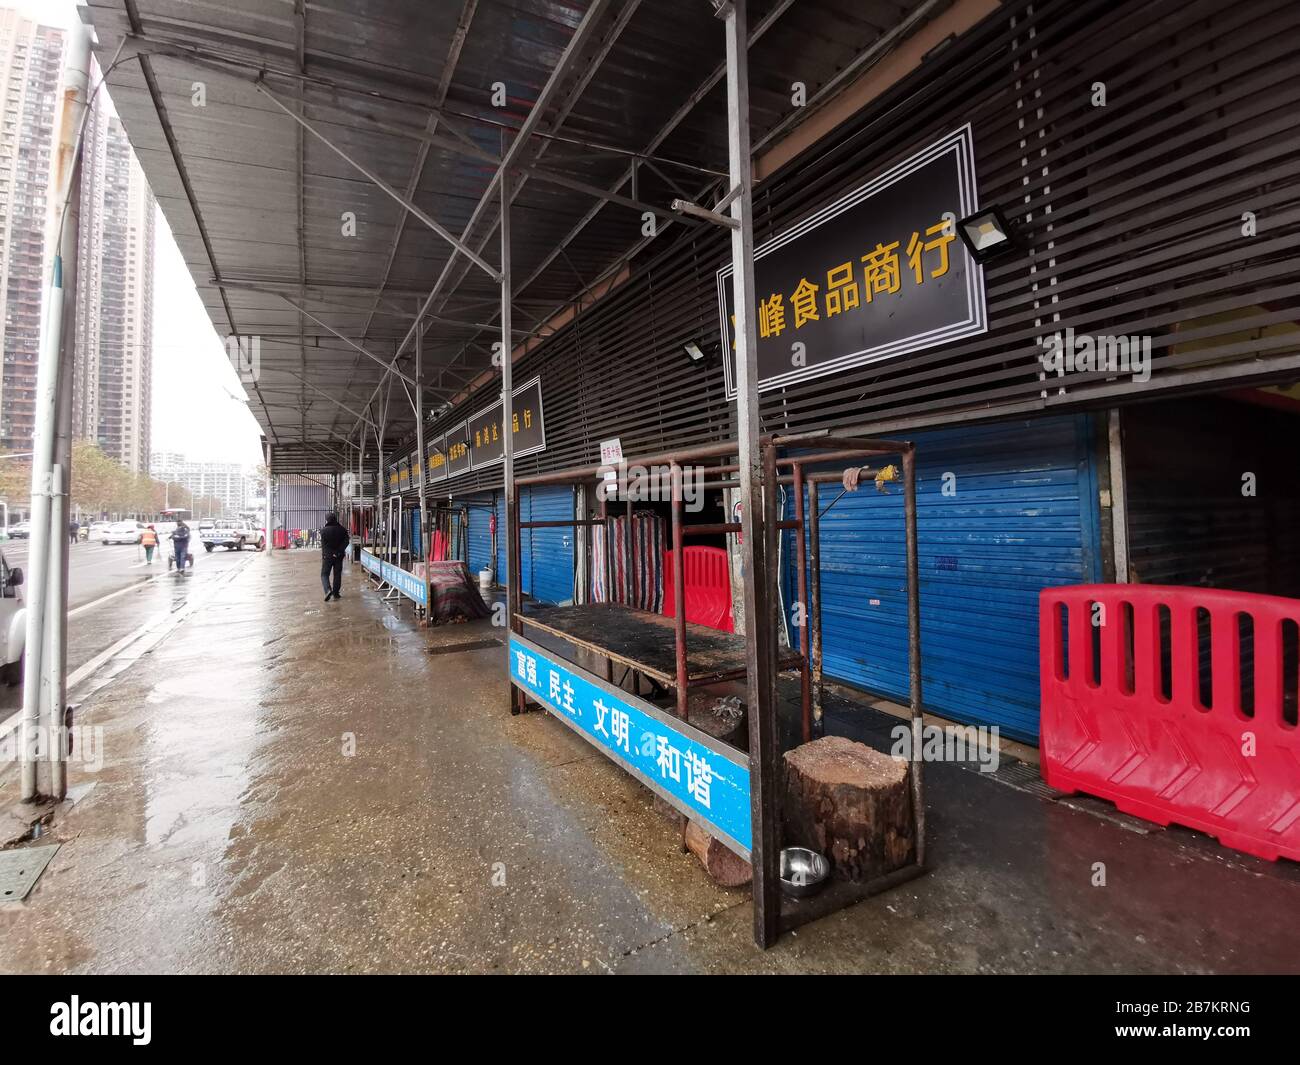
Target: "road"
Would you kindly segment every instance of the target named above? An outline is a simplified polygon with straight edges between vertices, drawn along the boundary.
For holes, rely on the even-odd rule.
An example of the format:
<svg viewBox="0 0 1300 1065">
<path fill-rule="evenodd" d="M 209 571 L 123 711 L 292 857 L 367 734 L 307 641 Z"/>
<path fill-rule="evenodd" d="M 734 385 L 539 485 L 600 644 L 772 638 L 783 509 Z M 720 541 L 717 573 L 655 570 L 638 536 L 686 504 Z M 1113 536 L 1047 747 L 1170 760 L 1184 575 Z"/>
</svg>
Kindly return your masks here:
<svg viewBox="0 0 1300 1065">
<path fill-rule="evenodd" d="M 78 543 L 72 547 L 69 562 L 68 671 L 72 675 L 145 623 L 163 614 L 176 612 L 184 606 L 191 593 L 228 574 L 233 567 L 249 561 L 253 551 L 229 552 L 220 548 L 208 555 L 200 548 L 195 554 L 195 566 L 183 578 L 167 568 L 166 556 L 156 554 L 152 566 L 145 565 L 143 550 L 136 545 L 105 545 L 98 543 Z M 8 564 L 28 570 L 27 541 L 9 540 L 0 545 Z M 21 705 L 21 687 L 0 688 L 0 721 Z"/>
</svg>

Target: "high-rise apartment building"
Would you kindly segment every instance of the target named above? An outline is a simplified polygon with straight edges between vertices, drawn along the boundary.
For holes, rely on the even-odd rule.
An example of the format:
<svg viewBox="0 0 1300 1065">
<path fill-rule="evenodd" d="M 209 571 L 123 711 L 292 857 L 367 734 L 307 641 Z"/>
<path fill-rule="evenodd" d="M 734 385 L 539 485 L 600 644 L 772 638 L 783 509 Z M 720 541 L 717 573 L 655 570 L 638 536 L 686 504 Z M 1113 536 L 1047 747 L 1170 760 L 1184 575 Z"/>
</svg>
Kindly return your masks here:
<svg viewBox="0 0 1300 1065">
<path fill-rule="evenodd" d="M 151 455 L 149 473 L 157 481 L 182 485 L 196 498 L 207 497 L 220 500 L 227 515 L 234 515 L 246 508 L 246 479 L 244 466 L 236 463 L 190 462 L 182 454 L 156 452 Z"/>
<path fill-rule="evenodd" d="M 44 254 L 51 176 L 51 157 L 64 50 L 64 33 L 59 29 L 43 26 L 9 10 L 0 10 L 0 310 L 0 348 L 3 360 L 0 370 L 0 450 L 31 451 L 34 428 L 36 380 L 40 343 Z"/>
<path fill-rule="evenodd" d="M 78 301 L 73 413 L 73 435 L 93 442 L 128 469 L 147 472 L 151 438 L 151 362 L 155 201 L 120 123 L 101 98 L 95 101 L 86 128 L 82 159 L 81 222 L 78 255 Z"/>
</svg>

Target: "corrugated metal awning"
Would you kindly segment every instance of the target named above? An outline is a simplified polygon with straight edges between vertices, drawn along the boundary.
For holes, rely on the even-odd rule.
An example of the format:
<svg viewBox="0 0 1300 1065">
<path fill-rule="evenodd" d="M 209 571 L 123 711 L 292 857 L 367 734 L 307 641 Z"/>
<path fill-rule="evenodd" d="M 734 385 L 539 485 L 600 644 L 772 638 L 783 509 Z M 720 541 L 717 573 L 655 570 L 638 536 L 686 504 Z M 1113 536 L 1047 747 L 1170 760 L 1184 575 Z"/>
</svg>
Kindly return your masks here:
<svg viewBox="0 0 1300 1065">
<path fill-rule="evenodd" d="M 219 335 L 261 339 L 259 372 L 248 386 L 251 408 L 275 449 L 277 470 L 327 470 L 348 466 L 347 450 L 367 418 L 384 426 L 390 443 L 410 433 L 414 418 L 399 381 L 386 380 L 383 364 L 402 351 L 398 367 L 408 374 L 415 310 L 435 292 L 425 338 L 426 408 L 448 400 L 490 363 L 500 288 L 467 254 L 494 268 L 500 205 L 493 200 L 498 162 L 522 128 L 529 136 L 517 150 L 512 249 L 517 339 L 543 332 L 546 320 L 619 271 L 644 244 L 642 207 L 665 211 L 673 197 L 697 198 L 718 187 L 726 166 L 723 30 L 707 0 L 462 0 L 230 0 L 218 6 L 196 0 L 90 0 L 102 65 L 118 57 L 107 79 L 113 99 Z M 791 103 L 792 83 L 802 82 L 809 100 L 838 89 L 879 43 L 898 37 L 943 3 L 833 0 L 755 0 L 750 4 L 752 124 L 755 144 L 784 132 L 803 115 Z M 406 209 L 400 196 L 462 243 L 465 254 Z M 660 240 L 700 223 L 659 220 Z M 349 156 L 390 188 L 388 193 L 339 154 Z"/>
</svg>

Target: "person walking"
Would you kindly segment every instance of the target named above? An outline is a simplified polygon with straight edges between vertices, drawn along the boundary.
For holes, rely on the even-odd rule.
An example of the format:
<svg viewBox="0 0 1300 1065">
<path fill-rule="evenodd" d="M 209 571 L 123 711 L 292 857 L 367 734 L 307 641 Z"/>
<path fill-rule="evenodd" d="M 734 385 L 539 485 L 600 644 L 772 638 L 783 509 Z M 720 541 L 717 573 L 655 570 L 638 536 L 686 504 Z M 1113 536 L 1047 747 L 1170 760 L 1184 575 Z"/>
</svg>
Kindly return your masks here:
<svg viewBox="0 0 1300 1065">
<path fill-rule="evenodd" d="M 178 575 L 184 575 L 189 553 L 190 530 L 182 519 L 171 534 L 175 555 L 175 559 Z"/>
<path fill-rule="evenodd" d="M 68 530 L 70 545 L 77 543 L 80 526 L 77 520 L 74 518 L 69 521 Z"/>
<path fill-rule="evenodd" d="M 146 559 L 146 565 L 152 565 L 153 555 L 158 543 L 158 539 L 156 530 L 154 524 L 150 524 L 142 531 L 140 543 L 144 550 Z"/>
<path fill-rule="evenodd" d="M 321 581 L 325 596 L 325 602 L 340 599 L 342 564 L 350 542 L 350 537 L 345 528 L 341 526 L 335 513 L 331 512 L 326 515 L 326 523 L 320 531 L 320 541 L 322 554 Z"/>
</svg>

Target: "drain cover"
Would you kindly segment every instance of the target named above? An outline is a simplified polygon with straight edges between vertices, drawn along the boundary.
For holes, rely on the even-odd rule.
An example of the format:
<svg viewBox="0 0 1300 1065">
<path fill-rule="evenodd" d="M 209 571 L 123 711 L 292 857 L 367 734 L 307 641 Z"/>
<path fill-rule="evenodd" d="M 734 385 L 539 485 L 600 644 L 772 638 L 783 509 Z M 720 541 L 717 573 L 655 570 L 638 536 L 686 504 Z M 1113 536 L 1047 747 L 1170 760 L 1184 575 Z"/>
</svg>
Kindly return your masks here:
<svg viewBox="0 0 1300 1065">
<path fill-rule="evenodd" d="M 0 851 L 0 902 L 22 901 L 28 894 L 62 844 L 44 846 L 19 848 Z"/>
<path fill-rule="evenodd" d="M 432 655 L 438 655 L 464 652 L 502 646 L 501 641 L 496 639 L 482 639 L 479 640 L 428 648 L 428 653 Z"/>
<path fill-rule="evenodd" d="M 1001 765 L 992 776 L 998 782 L 1047 800 L 1058 798 L 1062 794 L 1044 783 L 1038 767 L 1009 757 L 1004 757 Z"/>
</svg>

